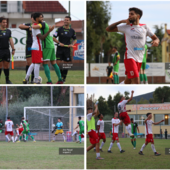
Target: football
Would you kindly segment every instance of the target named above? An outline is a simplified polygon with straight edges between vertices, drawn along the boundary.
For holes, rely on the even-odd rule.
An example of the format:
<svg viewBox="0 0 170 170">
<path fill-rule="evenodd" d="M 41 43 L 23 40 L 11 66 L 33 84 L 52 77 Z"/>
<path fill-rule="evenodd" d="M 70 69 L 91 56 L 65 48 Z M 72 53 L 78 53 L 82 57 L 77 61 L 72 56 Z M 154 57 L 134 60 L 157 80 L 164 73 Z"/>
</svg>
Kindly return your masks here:
<svg viewBox="0 0 170 170">
<path fill-rule="evenodd" d="M 41 85 L 42 83 L 42 77 L 39 76 L 38 79 L 40 83 Z"/>
</svg>

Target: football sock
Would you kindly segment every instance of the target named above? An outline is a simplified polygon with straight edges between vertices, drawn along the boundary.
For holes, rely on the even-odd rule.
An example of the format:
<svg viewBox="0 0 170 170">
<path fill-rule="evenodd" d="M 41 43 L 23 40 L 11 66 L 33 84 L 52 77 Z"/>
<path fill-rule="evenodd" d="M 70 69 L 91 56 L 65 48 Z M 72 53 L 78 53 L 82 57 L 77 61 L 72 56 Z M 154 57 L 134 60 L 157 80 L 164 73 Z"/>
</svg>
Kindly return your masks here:
<svg viewBox="0 0 170 170">
<path fill-rule="evenodd" d="M 31 137 L 34 142 L 35 140 L 33 136 L 32 135 Z"/>
<path fill-rule="evenodd" d="M 132 140 L 131 142 L 134 147 L 134 144 Z"/>
<path fill-rule="evenodd" d="M 117 75 L 116 74 L 117 78 L 117 84 L 119 84 L 119 76 Z"/>
<path fill-rule="evenodd" d="M 77 134 L 76 130 L 72 135 L 73 137 L 76 133 Z"/>
<path fill-rule="evenodd" d="M 57 64 L 54 64 L 53 67 L 58 77 L 58 80 L 61 81 L 62 81 L 62 78 L 60 70 Z"/>
<path fill-rule="evenodd" d="M 156 152 L 156 150 L 154 144 L 151 144 L 151 147 L 154 153 Z"/>
<path fill-rule="evenodd" d="M 17 135 L 19 135 L 19 130 L 17 130 Z"/>
<path fill-rule="evenodd" d="M 4 69 L 4 72 L 6 79 L 7 82 L 9 79 L 9 69 Z"/>
<path fill-rule="evenodd" d="M 114 77 L 114 83 L 117 84 L 117 78 L 115 74 Z"/>
<path fill-rule="evenodd" d="M 100 157 L 100 153 L 96 153 L 96 156 L 99 157 Z"/>
<path fill-rule="evenodd" d="M 8 140 L 9 141 L 10 140 L 7 134 L 6 137 Z"/>
<path fill-rule="evenodd" d="M 34 69 L 31 74 L 31 80 L 33 83 L 34 77 Z"/>
<path fill-rule="evenodd" d="M 63 133 L 63 138 L 65 142 L 65 137 Z"/>
<path fill-rule="evenodd" d="M 108 83 L 109 78 L 108 80 L 107 78 L 106 83 Z"/>
<path fill-rule="evenodd" d="M 134 147 L 136 147 L 136 140 L 134 140 Z"/>
<path fill-rule="evenodd" d="M 61 76 L 63 79 L 63 71 L 64 70 L 60 69 Z"/>
<path fill-rule="evenodd" d="M 26 139 L 27 141 L 29 136 L 27 134 Z"/>
<path fill-rule="evenodd" d="M 110 146 L 108 150 L 110 151 L 113 145 L 112 141 L 110 144 Z"/>
<path fill-rule="evenodd" d="M 148 82 L 146 74 L 143 74 L 144 78 L 145 84 L 148 84 Z"/>
<path fill-rule="evenodd" d="M 38 83 L 38 79 L 39 75 L 40 64 L 35 64 L 34 68 L 35 82 L 36 83 Z"/>
<path fill-rule="evenodd" d="M 143 144 L 140 151 L 144 151 L 143 150 L 146 146 L 147 145 Z"/>
<path fill-rule="evenodd" d="M 29 69 L 29 65 L 26 65 L 26 75 L 28 70 Z"/>
<path fill-rule="evenodd" d="M 14 143 L 14 137 L 12 136 L 11 138 Z"/>
<path fill-rule="evenodd" d="M 111 82 L 112 80 L 112 85 L 114 83 L 112 79 Z"/>
<path fill-rule="evenodd" d="M 63 70 L 63 78 L 66 79 L 68 71 L 69 70 Z"/>
<path fill-rule="evenodd" d="M 120 143 L 117 143 L 117 145 L 120 151 L 122 150 L 121 147 Z"/>
<path fill-rule="evenodd" d="M 126 125 L 126 130 L 128 131 L 129 135 L 133 134 L 131 132 L 131 127 L 130 123 L 127 127 Z"/>
<path fill-rule="evenodd" d="M 18 137 L 17 135 L 15 138 L 15 141 L 17 141 Z"/>
<path fill-rule="evenodd" d="M 142 85 L 143 83 L 144 75 L 142 74 L 140 74 L 140 81 Z"/>
<path fill-rule="evenodd" d="M 56 137 L 55 135 L 53 138 L 54 142 L 56 138 Z"/>
<path fill-rule="evenodd" d="M 101 150 L 103 146 L 105 143 L 106 142 L 104 142 L 102 142 L 100 148 Z"/>
<path fill-rule="evenodd" d="M 81 143 L 81 135 L 79 135 L 79 140 Z"/>
<path fill-rule="evenodd" d="M 20 141 L 22 138 L 22 136 L 20 136 L 19 139 Z"/>
<path fill-rule="evenodd" d="M 48 64 L 43 64 L 44 69 L 46 76 L 48 80 L 48 82 L 51 82 L 51 78 L 50 71 Z"/>
<path fill-rule="evenodd" d="M 27 73 L 25 79 L 28 80 L 29 80 L 29 78 L 31 74 L 31 72 L 32 72 L 34 68 L 34 64 L 32 63 L 29 67 L 27 71 Z"/>
<path fill-rule="evenodd" d="M 96 148 L 97 147 L 94 147 L 94 151 Z"/>
</svg>

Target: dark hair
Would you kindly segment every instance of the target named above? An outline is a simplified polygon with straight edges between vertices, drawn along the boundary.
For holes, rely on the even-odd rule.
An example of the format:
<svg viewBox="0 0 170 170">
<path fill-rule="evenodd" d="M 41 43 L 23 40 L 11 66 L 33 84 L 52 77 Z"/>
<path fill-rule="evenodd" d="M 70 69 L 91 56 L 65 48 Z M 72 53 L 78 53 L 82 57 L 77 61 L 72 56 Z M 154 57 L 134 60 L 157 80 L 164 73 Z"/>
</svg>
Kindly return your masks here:
<svg viewBox="0 0 170 170">
<path fill-rule="evenodd" d="M 25 119 L 23 116 L 22 119 Z"/>
<path fill-rule="evenodd" d="M 28 118 L 26 121 L 28 122 Z"/>
<path fill-rule="evenodd" d="M 71 22 L 71 17 L 69 16 L 65 16 L 65 18 L 69 18 Z"/>
<path fill-rule="evenodd" d="M 41 14 L 43 17 L 43 14 L 41 13 L 35 13 L 34 12 L 33 17 L 36 22 L 36 18 L 39 18 Z"/>
<path fill-rule="evenodd" d="M 133 119 L 134 118 L 129 119 L 132 121 Z"/>
<path fill-rule="evenodd" d="M 120 102 L 123 96 L 120 96 L 120 100 L 119 100 Z"/>
<path fill-rule="evenodd" d="M 7 118 L 8 119 L 10 119 L 9 115 Z"/>
<path fill-rule="evenodd" d="M 129 12 L 132 11 L 136 12 L 135 13 L 140 15 L 140 19 L 142 17 L 143 13 L 143 11 L 141 9 L 134 7 L 130 8 L 129 7 Z"/>
<path fill-rule="evenodd" d="M 0 17 L 0 22 L 1 24 L 3 20 L 8 20 L 4 17 Z"/>
<path fill-rule="evenodd" d="M 57 118 L 60 119 L 61 121 L 61 118 Z"/>
<path fill-rule="evenodd" d="M 81 116 L 77 117 L 81 120 Z"/>
<path fill-rule="evenodd" d="M 115 48 L 117 51 L 117 47 L 116 46 L 112 47 Z"/>
<path fill-rule="evenodd" d="M 151 114 L 153 113 L 147 113 L 146 115 L 147 117 Z"/>
<path fill-rule="evenodd" d="M 34 17 L 34 13 L 32 13 L 31 16 L 32 19 Z"/>
<path fill-rule="evenodd" d="M 102 114 L 99 114 L 98 117 L 99 119 Z"/>
<path fill-rule="evenodd" d="M 92 107 L 88 107 L 87 110 L 94 109 Z"/>
</svg>

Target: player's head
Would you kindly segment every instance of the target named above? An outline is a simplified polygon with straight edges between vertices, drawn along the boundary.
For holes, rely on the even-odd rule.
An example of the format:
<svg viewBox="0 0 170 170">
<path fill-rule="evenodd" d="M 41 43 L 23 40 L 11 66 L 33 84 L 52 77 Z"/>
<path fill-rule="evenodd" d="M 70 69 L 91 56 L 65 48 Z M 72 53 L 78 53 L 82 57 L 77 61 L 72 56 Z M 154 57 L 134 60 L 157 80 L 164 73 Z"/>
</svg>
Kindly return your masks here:
<svg viewBox="0 0 170 170">
<path fill-rule="evenodd" d="M 115 112 L 114 117 L 117 118 L 118 118 L 118 112 Z"/>
<path fill-rule="evenodd" d="M 132 117 L 130 120 L 131 120 L 131 123 L 135 122 L 134 121 Z"/>
<path fill-rule="evenodd" d="M 33 18 L 34 19 L 36 23 L 42 23 L 43 21 L 43 14 L 41 13 L 34 13 Z"/>
<path fill-rule="evenodd" d="M 61 118 L 58 118 L 58 122 L 61 122 Z"/>
<path fill-rule="evenodd" d="M 101 114 L 99 114 L 98 117 L 99 119 L 103 119 L 103 115 Z"/>
<path fill-rule="evenodd" d="M 113 52 L 115 53 L 117 51 L 117 47 L 115 45 L 112 49 Z"/>
<path fill-rule="evenodd" d="M 31 19 L 32 23 L 35 23 L 34 17 L 34 13 L 31 14 Z"/>
<path fill-rule="evenodd" d="M 70 16 L 66 16 L 64 20 L 64 26 L 69 26 L 71 22 L 71 17 Z"/>
<path fill-rule="evenodd" d="M 93 108 L 92 107 L 88 107 L 87 110 L 87 114 L 90 113 L 94 112 L 93 111 Z"/>
<path fill-rule="evenodd" d="M 81 116 L 79 116 L 78 119 L 81 120 Z"/>
<path fill-rule="evenodd" d="M 28 124 L 28 119 L 26 121 Z"/>
<path fill-rule="evenodd" d="M 108 63 L 109 67 L 111 64 L 110 60 Z"/>
<path fill-rule="evenodd" d="M 8 115 L 7 119 L 10 120 L 10 117 Z"/>
<path fill-rule="evenodd" d="M 148 113 L 146 114 L 147 118 L 151 119 L 152 117 L 152 113 Z"/>
<path fill-rule="evenodd" d="M 2 123 L 2 119 L 0 119 L 0 123 Z"/>
<path fill-rule="evenodd" d="M 141 18 L 143 14 L 143 11 L 141 9 L 134 7 L 130 8 L 129 9 L 129 19 L 130 23 L 134 23 L 135 22 Z"/>
<path fill-rule="evenodd" d="M 2 28 L 6 28 L 7 26 L 7 19 L 4 17 L 0 17 L 0 25 Z"/>
<path fill-rule="evenodd" d="M 120 96 L 120 101 L 125 100 L 125 97 L 124 96 Z"/>
<path fill-rule="evenodd" d="M 23 118 L 22 116 L 22 121 L 25 120 L 24 116 Z"/>
</svg>

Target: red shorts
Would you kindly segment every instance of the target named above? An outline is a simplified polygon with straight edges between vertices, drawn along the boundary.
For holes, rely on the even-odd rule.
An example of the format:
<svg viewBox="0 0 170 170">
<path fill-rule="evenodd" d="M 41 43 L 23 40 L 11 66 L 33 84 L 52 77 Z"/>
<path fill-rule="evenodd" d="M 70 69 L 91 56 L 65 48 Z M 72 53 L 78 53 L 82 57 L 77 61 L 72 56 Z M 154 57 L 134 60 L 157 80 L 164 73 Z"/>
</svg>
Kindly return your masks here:
<svg viewBox="0 0 170 170">
<path fill-rule="evenodd" d="M 23 128 L 19 128 L 19 134 L 21 134 L 23 130 Z"/>
<path fill-rule="evenodd" d="M 106 139 L 106 136 L 104 132 L 99 134 L 101 135 L 99 136 L 97 132 L 97 134 L 99 138 L 99 140 L 102 139 Z"/>
<path fill-rule="evenodd" d="M 99 143 L 99 138 L 97 134 L 94 130 L 90 130 L 92 131 L 88 132 L 90 143 L 93 144 Z"/>
<path fill-rule="evenodd" d="M 154 143 L 153 135 L 152 134 L 148 134 L 147 136 L 146 134 L 146 138 L 145 141 L 149 143 L 152 142 L 150 143 Z"/>
<path fill-rule="evenodd" d="M 42 51 L 33 50 L 31 51 L 32 59 L 32 63 L 43 63 L 43 55 Z"/>
<path fill-rule="evenodd" d="M 122 112 L 122 114 L 121 112 L 119 116 L 120 118 L 123 122 L 125 124 L 130 124 L 131 123 L 130 118 L 127 112 Z"/>
<path fill-rule="evenodd" d="M 113 140 L 117 140 L 118 141 L 119 140 L 118 135 L 118 133 L 113 133 L 112 141 Z"/>
<path fill-rule="evenodd" d="M 132 59 L 124 59 L 125 71 L 125 73 L 128 77 L 130 79 L 134 78 L 139 77 L 139 73 L 142 63 L 139 63 Z"/>
<path fill-rule="evenodd" d="M 81 138 L 84 138 L 84 135 L 82 133 Z"/>
<path fill-rule="evenodd" d="M 13 131 L 5 131 L 5 135 L 11 134 L 9 135 L 13 136 L 13 134 L 14 136 Z"/>
</svg>

